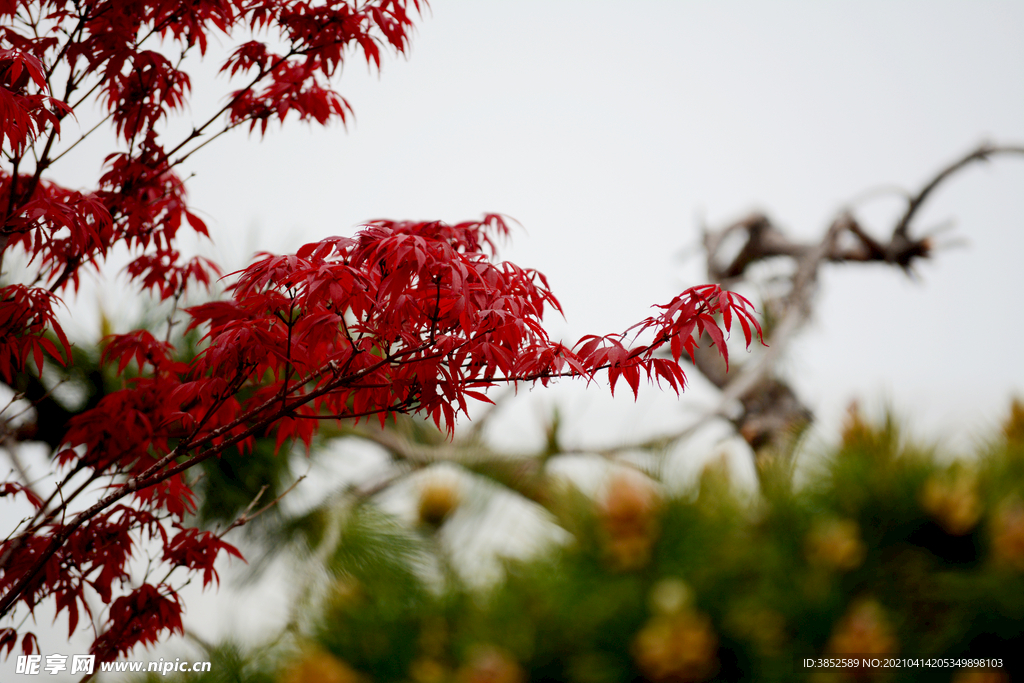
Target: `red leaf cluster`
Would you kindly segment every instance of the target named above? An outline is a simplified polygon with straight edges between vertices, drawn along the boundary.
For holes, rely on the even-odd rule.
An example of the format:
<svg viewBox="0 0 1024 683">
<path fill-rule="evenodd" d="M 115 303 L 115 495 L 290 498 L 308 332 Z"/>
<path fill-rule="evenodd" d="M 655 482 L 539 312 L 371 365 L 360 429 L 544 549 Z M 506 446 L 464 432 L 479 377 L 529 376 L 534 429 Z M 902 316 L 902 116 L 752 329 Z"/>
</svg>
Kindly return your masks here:
<svg viewBox="0 0 1024 683">
<path fill-rule="evenodd" d="M 571 348 L 549 338 L 542 324 L 545 311 L 561 309 L 542 274 L 497 259 L 495 242 L 510 232 L 502 215 L 464 223 L 373 221 L 352 237 L 328 237 L 288 255 L 266 254 L 228 279 L 228 297 L 186 309 L 190 328 L 202 332 L 200 354 L 186 362 L 173 345 L 142 329 L 106 338 L 102 360 L 124 383 L 68 422 L 54 459 L 59 485 L 41 495 L 16 480 L 0 484 L 0 496 L 25 496 L 35 512 L 0 542 L 0 618 L 13 619 L 50 600 L 75 631 L 83 612 L 99 625 L 92 651 L 106 661 L 182 628 L 180 603 L 172 574 L 202 575 L 204 587 L 218 579 L 214 564 L 219 555 L 242 555 L 218 536 L 189 526 L 196 501 L 186 471 L 230 447 L 251 448 L 256 438 L 274 438 L 278 448 L 300 441 L 308 448 L 324 420 L 385 420 L 396 413 L 423 413 L 451 434 L 458 415 L 494 385 L 576 376 L 591 380 L 607 369 L 612 390 L 622 378 L 636 395 L 642 378 L 681 391 L 686 381 L 680 363 L 706 331 L 725 354 L 724 328 L 740 323 L 748 346 L 760 331 L 748 300 L 710 285 L 689 290 L 622 335 L 587 336 Z M 29 268 L 0 290 L 0 380 L 13 387 L 27 373 L 41 373 L 46 357 L 70 363 L 71 349 L 57 318 L 58 293 L 77 285 L 83 267 L 99 267 L 119 244 L 133 252 L 126 274 L 138 288 L 175 301 L 192 284 L 208 285 L 221 272 L 206 259 L 183 260 L 175 244 L 183 226 L 206 236 L 207 226 L 191 211 L 177 166 L 211 139 L 240 125 L 262 130 L 291 115 L 320 124 L 346 118 L 349 107 L 329 82 L 352 51 L 379 67 L 382 48 L 405 52 L 416 0 L 306 2 L 294 0 L 117 1 L 13 0 L 0 3 L 0 231 L 0 272 L 8 254 L 21 253 Z M 185 140 L 164 144 L 159 126 L 186 109 L 192 83 L 179 64 L 192 48 L 205 55 L 212 34 L 242 38 L 221 70 L 243 82 L 218 113 L 197 122 Z M 60 139 L 62 119 L 95 97 L 118 138 L 91 190 L 69 190 L 43 176 L 78 144 Z M 131 562 L 144 544 L 157 544 L 164 580 L 132 577 Z M 21 619 L 0 629 L 0 650 L 36 650 L 35 635 L 20 630 Z M 646 340 L 640 345 L 628 343 L 627 332 Z"/>
<path fill-rule="evenodd" d="M 195 571 L 201 570 L 203 574 L 203 582 L 204 588 L 213 580 L 219 581 L 219 577 L 213 566 L 221 550 L 242 560 L 242 554 L 233 546 L 224 542 L 212 533 L 192 528 L 182 528 L 165 547 L 164 554 L 164 559 L 174 564 Z"/>
<path fill-rule="evenodd" d="M 129 653 L 136 644 L 149 645 L 155 644 L 164 633 L 184 633 L 181 618 L 183 607 L 173 587 L 165 585 L 155 586 L 144 584 L 128 594 L 117 598 L 110 607 L 109 629 L 94 642 L 91 651 L 101 661 L 110 661 L 121 655 Z"/>
<path fill-rule="evenodd" d="M 208 285 L 221 271 L 205 258 L 184 259 L 174 244 L 183 227 L 207 236 L 206 224 L 188 207 L 184 183 L 175 168 L 207 142 L 237 126 L 261 127 L 291 115 L 320 124 L 347 118 L 348 106 L 328 81 L 353 52 L 379 67 L 383 45 L 404 52 L 417 0 L 318 3 L 289 0 L 118 1 L 12 0 L 0 3 L 0 221 L 0 381 L 14 388 L 24 373 L 41 373 L 46 359 L 69 363 L 71 347 L 58 321 L 58 294 L 77 285 L 84 267 L 100 268 L 113 249 L 122 244 L 134 254 L 125 271 L 132 282 L 164 299 L 179 298 L 191 284 Z M 235 395 L 249 389 L 257 401 L 278 389 L 261 386 L 251 374 L 216 373 L 175 360 L 176 350 L 140 329 L 108 339 L 102 359 L 126 380 L 124 388 L 106 395 L 94 409 L 72 418 L 54 460 L 65 480 L 58 490 L 41 496 L 19 481 L 3 482 L 0 496 L 27 497 L 37 513 L 0 543 L 0 615 L 12 616 L 18 605 L 31 612 L 42 600 L 53 600 L 75 630 L 90 591 L 106 607 L 93 651 L 108 659 L 180 627 L 180 607 L 172 584 L 129 589 L 127 563 L 144 537 L 164 546 L 163 563 L 186 573 L 202 573 L 206 584 L 216 577 L 212 565 L 219 553 L 239 554 L 222 540 L 183 525 L 196 502 L 177 460 L 209 456 L 245 430 L 260 436 L 275 431 L 279 444 L 296 437 L 311 439 L 310 407 L 300 405 L 256 427 L 258 416 L 241 413 L 255 399 Z M 223 109 L 195 122 L 191 135 L 170 143 L 161 129 L 170 118 L 187 113 L 192 79 L 181 67 L 190 50 L 205 56 L 211 37 L 242 38 L 223 69 L 238 79 Z M 95 129 L 81 120 L 82 138 L 69 140 L 62 120 L 78 110 L 86 117 L 99 110 L 118 138 L 91 189 L 68 189 L 48 179 L 46 174 Z M 278 329 L 240 329 L 236 352 L 242 369 L 255 350 L 242 348 L 249 339 L 272 339 Z M 19 637 L 25 652 L 35 649 L 35 636 L 13 626 L 0 629 L 0 649 L 11 651 Z M 11 274 L 9 269 L 19 254 L 29 269 Z M 98 489 L 102 499 L 93 506 L 80 501 Z M 269 43 L 285 47 L 279 55 L 268 50 Z M 168 524 L 181 530 L 170 538 Z"/>
<path fill-rule="evenodd" d="M 55 344 L 44 335 L 49 329 L 60 339 L 65 357 L 70 356 L 70 344 L 56 319 L 55 305 L 59 300 L 54 294 L 44 288 L 13 284 L 0 288 L 0 340 L 0 380 L 9 381 L 17 370 L 25 368 L 30 357 L 34 361 L 37 371 L 42 371 L 45 359 L 44 352 L 60 362 L 65 362 Z"/>
</svg>

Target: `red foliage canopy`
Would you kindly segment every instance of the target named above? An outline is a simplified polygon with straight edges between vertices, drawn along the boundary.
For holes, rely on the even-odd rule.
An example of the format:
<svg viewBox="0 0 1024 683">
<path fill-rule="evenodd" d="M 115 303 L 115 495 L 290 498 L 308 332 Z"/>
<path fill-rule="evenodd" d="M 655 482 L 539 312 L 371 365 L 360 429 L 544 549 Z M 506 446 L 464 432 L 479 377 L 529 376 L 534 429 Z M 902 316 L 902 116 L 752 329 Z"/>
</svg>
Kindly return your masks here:
<svg viewBox="0 0 1024 683">
<path fill-rule="evenodd" d="M 102 360 L 132 378 L 92 409 L 73 418 L 53 459 L 64 484 L 45 499 L 24 482 L 4 482 L 0 495 L 25 495 L 37 512 L 0 542 L 0 616 L 13 621 L 0 631 L 0 648 L 36 649 L 35 635 L 19 630 L 12 617 L 51 599 L 75 631 L 83 610 L 105 625 L 94 637 L 93 652 L 106 661 L 181 628 L 182 604 L 169 578 L 131 588 L 128 564 L 140 542 L 161 543 L 168 572 L 202 573 L 204 586 L 217 577 L 212 566 L 221 551 L 241 556 L 218 536 L 187 526 L 195 505 L 184 471 L 232 446 L 250 447 L 255 437 L 274 434 L 278 446 L 297 439 L 308 445 L 322 420 L 385 419 L 395 413 L 422 413 L 451 433 L 458 413 L 496 384 L 577 376 L 589 379 L 607 369 L 612 390 L 622 378 L 636 395 L 642 377 L 680 391 L 686 381 L 680 362 L 706 331 L 724 355 L 724 328 L 738 321 L 748 344 L 761 332 L 748 300 L 710 285 L 689 289 L 630 331 L 652 341 L 638 347 L 627 346 L 626 335 L 588 336 L 571 348 L 550 340 L 541 323 L 545 309 L 561 310 L 542 274 L 496 259 L 494 239 L 509 232 L 503 217 L 489 214 L 482 221 L 461 223 L 375 221 L 352 237 L 329 237 L 285 256 L 265 255 L 229 278 L 229 298 L 189 308 L 189 326 L 204 333 L 202 352 L 189 363 L 179 362 L 172 345 L 141 329 L 109 338 Z M 67 364 L 71 349 L 55 315 L 60 293 L 77 286 L 82 268 L 99 266 L 118 243 L 133 251 L 128 277 L 163 299 L 178 299 L 191 281 L 209 285 L 218 268 L 202 258 L 183 261 L 173 245 L 182 226 L 206 235 L 206 225 L 187 208 L 184 185 L 173 169 L 209 140 L 240 125 L 261 131 L 291 114 L 322 124 L 345 118 L 350 108 L 328 81 L 353 50 L 379 67 L 382 46 L 404 52 L 411 25 L 407 0 L 304 2 L 293 0 L 102 1 L 90 2 L 0 0 L 0 259 L 19 253 L 29 267 L 3 277 L 19 281 L 0 287 L 0 379 L 12 387 L 20 373 L 41 372 L 46 357 Z M 190 79 L 178 66 L 192 49 L 204 55 L 213 32 L 250 38 L 237 46 L 222 69 L 244 82 L 221 108 L 175 145 L 161 144 L 158 127 L 188 102 Z M 98 98 L 123 148 L 108 155 L 94 191 L 72 191 L 46 179 L 43 174 L 78 144 L 60 139 L 64 119 L 92 98 Z M 87 590 L 105 605 L 105 615 L 91 615 Z M 256 37 L 269 35 L 288 48 L 278 54 Z M 99 486 L 94 504 L 81 503 L 78 496 Z"/>
</svg>

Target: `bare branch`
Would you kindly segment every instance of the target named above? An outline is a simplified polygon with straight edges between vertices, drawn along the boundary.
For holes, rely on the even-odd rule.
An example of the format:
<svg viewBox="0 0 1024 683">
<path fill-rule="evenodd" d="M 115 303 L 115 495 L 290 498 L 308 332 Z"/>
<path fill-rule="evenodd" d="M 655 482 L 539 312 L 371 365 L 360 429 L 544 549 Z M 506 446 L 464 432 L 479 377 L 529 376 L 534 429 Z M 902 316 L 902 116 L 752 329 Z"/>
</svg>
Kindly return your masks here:
<svg viewBox="0 0 1024 683">
<path fill-rule="evenodd" d="M 739 431 L 757 452 L 762 444 L 779 445 L 780 439 L 771 437 L 807 424 L 813 418 L 786 382 L 775 375 L 775 369 L 792 338 L 810 316 L 820 268 L 824 262 L 879 262 L 894 265 L 909 272 L 916 261 L 930 256 L 934 250 L 933 234 L 912 237 L 910 228 L 922 205 L 944 181 L 974 162 L 986 160 L 997 154 L 1024 154 L 1024 146 L 983 144 L 940 170 L 915 194 L 904 193 L 908 206 L 896 223 L 887 241 L 873 237 L 849 210 L 844 211 L 831 223 L 821 241 L 814 243 L 793 240 L 765 214 L 753 213 L 719 230 L 703 230 L 708 276 L 728 287 L 752 280 L 751 265 L 775 259 L 789 260 L 795 265 L 792 273 L 785 277 L 789 288 L 784 293 L 767 296 L 764 305 L 779 320 L 765 327 L 769 347 L 758 359 L 742 366 L 738 374 L 727 375 L 723 364 L 705 348 L 700 348 L 694 358 L 696 367 L 722 394 L 716 407 L 703 415 L 697 425 L 715 416 L 731 419 Z M 723 253 L 738 235 L 744 240 L 734 256 Z M 694 427 L 665 438 L 679 439 L 692 432 Z M 743 407 L 738 417 L 733 411 L 736 401 Z"/>
<path fill-rule="evenodd" d="M 924 202 L 941 183 L 958 171 L 976 161 L 988 160 L 992 156 L 998 154 L 1024 154 L 1024 146 L 1012 145 L 998 145 L 982 144 L 976 149 L 941 170 L 915 195 L 909 198 L 907 209 L 897 224 L 893 232 L 894 238 L 908 239 L 909 225 Z"/>
</svg>

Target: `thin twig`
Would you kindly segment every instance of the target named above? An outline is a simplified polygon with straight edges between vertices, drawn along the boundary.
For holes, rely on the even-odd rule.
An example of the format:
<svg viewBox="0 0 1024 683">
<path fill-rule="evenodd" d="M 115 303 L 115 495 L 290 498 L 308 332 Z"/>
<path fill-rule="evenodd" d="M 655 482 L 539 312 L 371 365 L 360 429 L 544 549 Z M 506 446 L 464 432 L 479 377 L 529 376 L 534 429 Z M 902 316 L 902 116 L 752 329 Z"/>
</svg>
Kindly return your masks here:
<svg viewBox="0 0 1024 683">
<path fill-rule="evenodd" d="M 991 156 L 998 154 L 1024 154 L 1024 146 L 1012 145 L 998 145 L 982 144 L 976 149 L 957 160 L 941 170 L 915 195 L 909 198 L 907 209 L 898 222 L 893 232 L 895 237 L 906 239 L 911 222 L 924 202 L 942 182 L 961 169 L 976 161 L 986 160 Z"/>
<path fill-rule="evenodd" d="M 252 510 L 268 487 L 268 485 L 264 485 L 239 517 L 235 520 L 222 532 L 218 534 L 218 538 L 222 538 L 232 529 L 243 526 L 252 520 L 261 515 L 272 507 L 279 503 L 280 500 L 294 489 L 308 476 L 304 474 L 299 477 L 284 491 L 266 505 L 252 514 Z"/>
</svg>

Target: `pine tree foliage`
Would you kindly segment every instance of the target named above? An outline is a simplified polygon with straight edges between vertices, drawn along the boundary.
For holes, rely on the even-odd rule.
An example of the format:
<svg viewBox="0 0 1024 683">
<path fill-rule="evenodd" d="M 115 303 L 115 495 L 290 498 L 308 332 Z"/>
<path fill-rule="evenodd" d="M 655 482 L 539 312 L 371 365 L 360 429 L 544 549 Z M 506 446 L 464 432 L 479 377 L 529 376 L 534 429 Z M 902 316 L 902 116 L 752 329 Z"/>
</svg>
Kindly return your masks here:
<svg viewBox="0 0 1024 683">
<path fill-rule="evenodd" d="M 594 498 L 566 485 L 548 500 L 552 518 L 573 535 L 528 558 L 507 561 L 502 579 L 484 588 L 468 586 L 446 566 L 435 526 L 408 527 L 379 514 L 369 501 L 346 509 L 338 542 L 323 564 L 330 577 L 318 598 L 297 608 L 300 613 L 259 673 L 276 681 L 414 681 L 418 683 L 561 681 L 608 683 L 615 681 L 1011 681 L 1023 673 L 1013 655 L 1024 641 L 1024 405 L 1015 401 L 1001 434 L 965 457 L 952 460 L 904 436 L 891 416 L 876 425 L 851 410 L 839 445 L 807 462 L 798 487 L 786 471 L 768 472 L 763 492 L 753 496 L 736 488 L 724 466 L 709 464 L 693 489 L 674 493 L 636 470 L 618 469 Z M 803 658 L 851 657 L 1003 659 L 1003 668 L 906 666 L 888 673 L 863 667 L 826 671 L 803 669 Z M 322 535 L 307 542 L 311 549 L 326 541 Z"/>
</svg>

